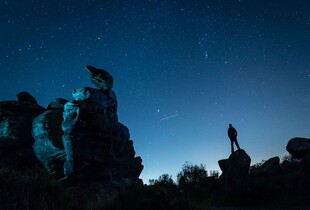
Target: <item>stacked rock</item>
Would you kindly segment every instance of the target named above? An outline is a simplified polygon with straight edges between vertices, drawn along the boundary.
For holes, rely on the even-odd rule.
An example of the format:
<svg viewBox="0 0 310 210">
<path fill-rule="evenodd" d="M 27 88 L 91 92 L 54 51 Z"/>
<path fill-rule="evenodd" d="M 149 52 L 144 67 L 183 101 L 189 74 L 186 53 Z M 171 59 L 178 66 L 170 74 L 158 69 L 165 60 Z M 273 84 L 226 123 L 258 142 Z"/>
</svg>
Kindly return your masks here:
<svg viewBox="0 0 310 210">
<path fill-rule="evenodd" d="M 62 99 L 57 99 L 49 105 L 48 110 L 36 118 L 33 123 L 33 135 L 36 141 L 33 147 L 37 157 L 47 170 L 50 173 L 70 179 L 76 179 L 84 181 L 98 180 L 121 181 L 128 184 L 132 184 L 141 183 L 139 176 L 143 168 L 141 157 L 135 157 L 133 142 L 130 137 L 128 128 L 122 124 L 118 122 L 117 111 L 117 102 L 115 94 L 112 89 L 113 85 L 113 78 L 108 72 L 91 66 L 87 66 L 87 70 L 91 73 L 91 78 L 96 88 L 87 87 L 75 89 L 72 94 L 74 98 L 73 102 L 68 102 Z"/>
<path fill-rule="evenodd" d="M 26 167 L 34 167 L 37 163 L 32 147 L 34 140 L 31 134 L 32 126 L 32 122 L 34 118 L 46 110 L 38 105 L 34 97 L 27 92 L 22 92 L 17 95 L 18 100 L 4 101 L 0 101 L 0 168 L 3 167 L 18 169 Z"/>
</svg>

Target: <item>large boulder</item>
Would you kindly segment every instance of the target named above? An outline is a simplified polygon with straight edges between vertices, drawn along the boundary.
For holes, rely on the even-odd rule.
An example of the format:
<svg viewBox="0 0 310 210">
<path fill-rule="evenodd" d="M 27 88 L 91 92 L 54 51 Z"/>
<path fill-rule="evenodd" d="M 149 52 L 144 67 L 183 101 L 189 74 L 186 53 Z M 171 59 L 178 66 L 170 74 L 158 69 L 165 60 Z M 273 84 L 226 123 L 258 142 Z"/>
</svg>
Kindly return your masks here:
<svg viewBox="0 0 310 210">
<path fill-rule="evenodd" d="M 64 168 L 66 169 L 66 153 L 64 145 L 64 139 L 69 139 L 71 143 L 71 147 L 73 155 L 73 162 L 74 180 L 81 182 L 93 182 L 97 180 L 118 181 L 128 185 L 141 183 L 139 177 L 143 167 L 141 158 L 135 156 L 135 151 L 133 145 L 133 141 L 129 139 L 130 135 L 127 127 L 117 121 L 117 117 L 106 110 L 98 109 L 93 109 L 91 104 L 87 102 L 80 107 L 77 106 L 76 115 L 71 113 L 65 113 L 73 110 L 69 109 L 64 110 L 64 106 L 68 103 L 66 100 L 57 99 L 50 103 L 47 110 L 34 119 L 32 133 L 35 140 L 33 149 L 38 159 L 48 172 L 58 178 L 65 177 Z M 65 123 L 63 115 L 75 116 L 75 119 L 69 118 Z M 66 133 L 66 128 L 70 129 L 70 132 Z"/>
<path fill-rule="evenodd" d="M 63 121 L 61 127 L 63 131 L 62 140 L 65 154 L 64 173 L 66 179 L 71 180 L 91 180 L 95 179 L 120 181 L 129 184 L 141 183 L 139 176 L 143 168 L 141 157 L 135 157 L 135 152 L 133 146 L 133 141 L 129 140 L 130 136 L 128 128 L 124 125 L 118 122 L 117 109 L 117 101 L 116 96 L 113 90 L 113 77 L 105 70 L 96 68 L 92 66 L 86 66 L 86 68 L 91 74 L 91 81 L 97 88 L 86 87 L 73 90 L 72 95 L 74 100 L 65 104 L 63 114 Z"/>
<path fill-rule="evenodd" d="M 32 134 L 35 140 L 33 147 L 34 152 L 37 158 L 48 172 L 54 175 L 59 178 L 64 176 L 63 169 L 63 165 L 65 161 L 65 154 L 62 139 L 63 132 L 61 128 L 61 125 L 63 121 L 63 114 L 64 104 L 68 102 L 66 99 L 56 98 L 48 105 L 48 109 L 43 113 L 34 119 L 33 124 Z"/>
<path fill-rule="evenodd" d="M 22 92 L 21 92 L 16 95 L 18 99 L 19 102 L 28 102 L 34 104 L 38 104 L 37 101 L 32 95 L 25 91 L 24 91 Z"/>
<path fill-rule="evenodd" d="M 47 111 L 36 118 L 33 123 L 33 135 L 36 141 L 33 148 L 37 157 L 49 173 L 56 175 L 59 177 L 63 176 L 64 180 L 76 182 L 85 182 L 90 183 L 100 180 L 105 180 L 111 183 L 123 183 L 128 185 L 141 184 L 142 182 L 139 178 L 143 168 L 141 157 L 135 157 L 135 152 L 128 128 L 124 125 L 118 122 L 117 109 L 117 101 L 115 93 L 112 89 L 113 85 L 113 78 L 108 72 L 91 66 L 86 66 L 87 70 L 91 73 L 91 79 L 96 88 L 86 87 L 73 90 L 72 95 L 74 100 L 70 102 L 59 99 L 50 103 Z"/>
<path fill-rule="evenodd" d="M 280 163 L 280 158 L 277 156 L 269 159 L 265 162 L 259 167 L 255 168 L 251 171 L 251 174 L 264 175 L 276 175 L 280 173 L 281 172 Z"/>
<path fill-rule="evenodd" d="M 298 137 L 297 137 L 290 139 L 286 147 L 286 150 L 291 154 L 293 158 L 301 159 L 309 155 L 310 155 L 310 139 Z"/>
<path fill-rule="evenodd" d="M 127 127 L 119 122 L 116 114 L 108 109 L 97 108 L 98 105 L 87 101 L 82 102 L 66 103 L 63 115 L 65 120 L 63 121 L 62 126 L 64 133 L 62 137 L 64 142 L 70 142 L 70 151 L 66 152 L 72 154 L 73 169 L 69 168 L 73 172 L 76 179 L 83 180 L 92 180 L 96 179 L 120 181 L 120 180 L 128 184 L 141 183 L 139 176 L 143 169 L 141 157 L 135 157 L 135 151 L 133 145 L 133 141 L 129 139 L 130 135 Z M 65 163 L 65 168 L 67 167 Z"/>
<path fill-rule="evenodd" d="M 0 102 L 0 167 L 17 168 L 32 166 L 36 165 L 36 159 L 32 147 L 34 140 L 31 134 L 32 126 L 32 122 L 34 118 L 46 110 L 37 104 L 35 98 L 26 92 L 22 92 L 17 95 L 18 101 L 10 100 L 12 101 L 4 101 Z"/>
<path fill-rule="evenodd" d="M 231 154 L 228 159 L 219 160 L 218 163 L 222 172 L 221 176 L 220 177 L 221 179 L 225 179 L 231 181 L 239 181 L 243 179 L 248 175 L 251 161 L 251 159 L 247 153 L 244 150 L 240 149 Z"/>
<path fill-rule="evenodd" d="M 280 166 L 281 168 L 282 173 L 285 174 L 291 174 L 300 173 L 302 170 L 303 169 L 302 164 L 299 160 L 298 162 L 294 161 L 284 160 L 281 164 Z"/>
</svg>

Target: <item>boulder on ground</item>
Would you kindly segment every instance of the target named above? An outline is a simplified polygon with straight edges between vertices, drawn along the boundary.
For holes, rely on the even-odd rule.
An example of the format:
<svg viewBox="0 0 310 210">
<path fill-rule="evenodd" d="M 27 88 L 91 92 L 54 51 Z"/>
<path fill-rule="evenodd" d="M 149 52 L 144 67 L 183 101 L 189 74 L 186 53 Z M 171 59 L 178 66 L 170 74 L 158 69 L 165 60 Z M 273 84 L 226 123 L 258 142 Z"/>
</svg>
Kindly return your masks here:
<svg viewBox="0 0 310 210">
<path fill-rule="evenodd" d="M 26 92 L 22 92 L 17 95 L 19 101 L 1 101 L 0 104 L 0 167 L 17 168 L 29 166 L 33 166 L 37 163 L 32 147 L 34 140 L 31 134 L 32 126 L 32 122 L 34 118 L 46 110 L 37 104 L 33 96 Z"/>
<path fill-rule="evenodd" d="M 264 175 L 275 175 L 280 173 L 281 172 L 280 163 L 280 158 L 277 156 L 269 159 L 265 162 L 259 167 L 255 168 L 251 171 L 251 174 Z"/>
<path fill-rule="evenodd" d="M 291 154 L 293 158 L 296 158 L 301 159 L 307 156 L 308 155 L 310 155 L 310 139 L 298 137 L 297 137 L 290 139 L 286 147 L 286 150 Z"/>
<path fill-rule="evenodd" d="M 83 106 L 78 103 L 72 105 L 67 103 L 64 112 L 64 119 L 62 126 L 64 133 L 62 137 L 63 143 L 69 141 L 70 145 L 69 150 L 66 154 L 72 154 L 72 167 L 70 163 L 64 167 L 72 171 L 73 177 L 80 180 L 93 180 L 95 179 L 120 181 L 130 184 L 140 183 L 139 176 L 143 169 L 142 160 L 140 157 L 135 157 L 135 151 L 133 145 L 133 141 L 128 139 L 130 138 L 128 127 L 118 122 L 117 115 L 109 109 L 95 109 L 96 104 L 87 101 L 83 101 Z M 64 145 L 65 149 L 69 145 Z"/>
<path fill-rule="evenodd" d="M 32 95 L 25 91 L 18 93 L 17 96 L 19 102 L 27 102 L 35 104 L 38 104 L 37 101 Z"/>
<path fill-rule="evenodd" d="M 243 150 L 242 149 L 236 151 L 230 155 L 228 159 L 225 159 L 218 161 L 219 166 L 222 171 L 222 173 L 220 177 L 222 179 L 227 179 L 235 181 L 240 180 L 244 178 L 248 175 L 251 161 L 251 159 L 247 153 Z"/>
</svg>

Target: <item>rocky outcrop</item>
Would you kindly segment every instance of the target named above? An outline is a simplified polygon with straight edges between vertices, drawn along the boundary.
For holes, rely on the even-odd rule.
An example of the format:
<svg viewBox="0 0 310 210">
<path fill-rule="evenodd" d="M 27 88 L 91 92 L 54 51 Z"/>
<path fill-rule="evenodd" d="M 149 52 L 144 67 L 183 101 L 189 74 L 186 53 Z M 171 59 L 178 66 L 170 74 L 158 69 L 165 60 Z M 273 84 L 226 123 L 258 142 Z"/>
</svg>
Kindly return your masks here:
<svg viewBox="0 0 310 210">
<path fill-rule="evenodd" d="M 46 110 L 37 104 L 35 98 L 26 92 L 22 92 L 18 94 L 17 93 L 18 101 L 4 101 L 0 102 L 0 167 L 17 168 L 34 166 L 37 162 L 32 149 L 32 144 L 35 142 L 31 134 L 32 126 L 32 122 L 34 118 Z"/>
<path fill-rule="evenodd" d="M 74 184 L 87 183 L 91 185 L 97 182 L 96 186 L 109 185 L 113 183 L 123 187 L 128 185 L 143 184 L 139 177 L 143 167 L 141 157 L 136 157 L 135 152 L 128 128 L 124 125 L 118 122 L 116 96 L 113 90 L 113 77 L 106 71 L 87 65 L 87 69 L 91 74 L 91 81 L 97 88 L 86 87 L 75 89 L 72 93 L 74 100 L 70 101 L 59 98 L 52 101 L 46 109 L 38 105 L 36 99 L 27 92 L 22 92 L 17 95 L 18 101 L 6 101 L 0 102 L 0 167 L 6 167 L 18 169 L 22 167 L 32 167 L 40 162 L 47 171 L 58 179 L 67 180 Z"/>
<path fill-rule="evenodd" d="M 228 159 L 219 160 L 218 163 L 222 172 L 220 178 L 232 181 L 239 181 L 246 177 L 248 175 L 251 161 L 251 159 L 247 153 L 244 150 L 240 149 L 231 154 Z"/>
<path fill-rule="evenodd" d="M 70 112 L 68 115 L 76 117 L 74 119 L 65 117 L 62 127 L 64 131 L 63 140 L 65 143 L 68 139 L 72 142 L 71 147 L 73 166 L 73 177 L 84 180 L 92 180 L 96 179 L 124 181 L 130 185 L 141 181 L 138 178 L 143 168 L 142 164 L 142 159 L 139 157 L 135 157 L 135 153 L 132 140 L 129 140 L 130 135 L 127 127 L 122 124 L 118 123 L 116 115 L 104 109 L 101 111 L 100 109 L 94 110 L 91 103 L 87 103 L 79 107 L 79 110 L 76 115 L 72 115 L 72 109 L 65 109 L 64 115 Z M 69 128 L 69 132 L 65 130 Z"/>
<path fill-rule="evenodd" d="M 293 159 L 295 159 L 295 163 L 297 161 L 299 165 L 301 165 L 300 169 L 305 173 L 309 175 L 310 173 L 310 139 L 298 137 L 297 137 L 290 139 L 286 147 L 287 151 L 291 154 Z M 293 164 L 297 165 L 296 163 Z M 292 164 L 293 163 L 289 164 L 292 165 Z"/>
<path fill-rule="evenodd" d="M 48 106 L 47 110 L 43 113 L 34 119 L 32 129 L 32 134 L 35 139 L 35 141 L 33 145 L 33 149 L 37 158 L 48 172 L 54 175 L 59 178 L 64 176 L 63 169 L 63 165 L 65 161 L 65 154 L 62 139 L 63 132 L 61 128 L 61 125 L 63 121 L 63 114 L 64 104 L 68 102 L 67 100 L 58 98 L 52 101 Z"/>
<path fill-rule="evenodd" d="M 310 139 L 298 137 L 297 137 L 290 139 L 286 147 L 286 150 L 291 154 L 293 158 L 301 159 L 307 156 L 308 155 L 310 155 Z"/>
<path fill-rule="evenodd" d="M 254 168 L 251 172 L 251 174 L 264 175 L 276 175 L 281 173 L 280 162 L 280 158 L 276 156 L 276 157 L 271 158 L 264 162 L 261 166 Z"/>
<path fill-rule="evenodd" d="M 82 118 L 78 116 L 78 123 L 73 124 L 73 130 L 70 134 L 74 140 L 73 148 L 75 163 L 75 174 L 77 174 L 79 179 L 91 180 L 100 178 L 111 179 L 123 179 L 130 182 L 133 178 L 136 182 L 143 168 L 141 164 L 142 161 L 140 157 L 135 157 L 135 153 L 132 140 L 129 140 L 129 131 L 127 127 L 117 121 L 110 124 L 115 124 L 113 133 L 110 127 L 106 125 L 100 128 L 101 123 L 99 120 L 108 124 L 110 119 L 106 116 L 104 112 L 100 113 L 87 113 L 87 105 L 84 110 L 80 110 L 84 113 Z M 62 140 L 64 133 L 62 129 L 63 117 L 63 108 L 67 101 L 63 99 L 56 99 L 48 105 L 48 109 L 43 113 L 34 119 L 33 124 L 33 135 L 36 140 L 33 147 L 36 156 L 49 173 L 59 178 L 64 177 L 64 164 L 66 160 L 66 156 Z"/>
<path fill-rule="evenodd" d="M 71 103 L 63 99 L 56 99 L 50 103 L 47 110 L 36 118 L 33 122 L 33 134 L 35 141 L 33 146 L 36 156 L 49 173 L 59 177 L 63 177 L 69 180 L 88 183 L 100 180 L 103 181 L 122 183 L 127 185 L 143 183 L 139 178 L 139 176 L 143 168 L 141 157 L 135 157 L 135 152 L 128 128 L 124 125 L 118 122 L 116 95 L 112 89 L 113 85 L 113 78 L 107 71 L 98 69 L 87 65 L 87 69 L 91 74 L 91 78 L 92 82 L 97 88 L 86 87 L 73 90 L 72 94 L 74 99 Z"/>
<path fill-rule="evenodd" d="M 38 104 L 36 99 L 31 95 L 27 92 L 25 91 L 18 93 L 17 96 L 19 102 L 28 102 L 34 104 Z"/>
</svg>

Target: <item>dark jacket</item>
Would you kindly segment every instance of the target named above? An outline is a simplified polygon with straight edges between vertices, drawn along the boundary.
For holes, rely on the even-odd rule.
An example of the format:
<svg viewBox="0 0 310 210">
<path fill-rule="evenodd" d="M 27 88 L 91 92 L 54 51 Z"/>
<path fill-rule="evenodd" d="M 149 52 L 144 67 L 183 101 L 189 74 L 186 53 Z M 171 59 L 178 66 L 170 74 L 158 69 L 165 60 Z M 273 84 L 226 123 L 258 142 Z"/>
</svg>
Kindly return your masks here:
<svg viewBox="0 0 310 210">
<path fill-rule="evenodd" d="M 237 132 L 235 128 L 231 126 L 230 126 L 227 133 L 228 133 L 229 138 L 232 139 L 236 139 L 237 135 Z"/>
</svg>

